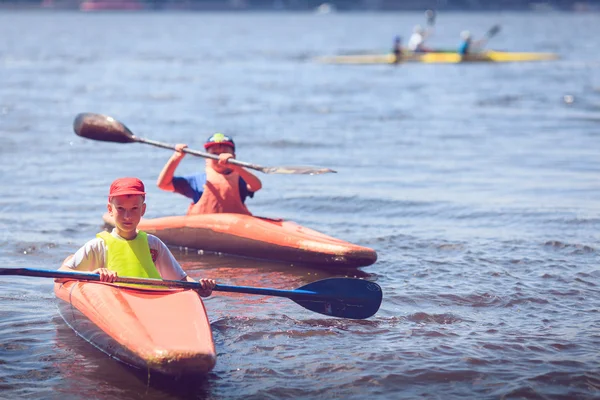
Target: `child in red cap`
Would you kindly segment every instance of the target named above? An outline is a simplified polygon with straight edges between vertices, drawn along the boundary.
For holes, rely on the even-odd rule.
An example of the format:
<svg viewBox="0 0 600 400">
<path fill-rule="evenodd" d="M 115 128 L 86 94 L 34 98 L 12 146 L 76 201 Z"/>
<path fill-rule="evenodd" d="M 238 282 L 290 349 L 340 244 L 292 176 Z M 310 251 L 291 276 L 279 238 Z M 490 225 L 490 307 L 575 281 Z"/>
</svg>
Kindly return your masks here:
<svg viewBox="0 0 600 400">
<path fill-rule="evenodd" d="M 227 163 L 228 159 L 235 158 L 235 145 L 232 138 L 221 133 L 216 133 L 209 138 L 204 145 L 208 153 L 218 155 L 220 160 L 207 159 L 205 173 L 187 176 L 174 176 L 175 171 L 185 154 L 182 150 L 188 145 L 182 144 L 175 145 L 177 150 L 166 163 L 157 180 L 157 185 L 161 190 L 176 192 L 185 196 L 192 200 L 187 212 L 188 215 L 215 213 L 234 213 L 251 215 L 245 204 L 246 197 L 253 197 L 254 193 L 262 188 L 262 183 L 256 176 L 242 167 Z"/>
<path fill-rule="evenodd" d="M 185 273 L 165 244 L 159 238 L 136 229 L 146 209 L 144 183 L 136 178 L 119 178 L 114 181 L 110 188 L 108 200 L 108 211 L 115 221 L 115 227 L 112 232 L 100 232 L 96 238 L 89 241 L 74 254 L 65 260 L 60 270 L 72 270 L 93 272 L 100 275 L 100 280 L 104 282 L 114 282 L 117 276 L 174 280 L 195 281 Z M 197 290 L 200 296 L 205 297 L 210 296 L 217 282 L 211 279 L 200 279 L 201 289 Z"/>
</svg>

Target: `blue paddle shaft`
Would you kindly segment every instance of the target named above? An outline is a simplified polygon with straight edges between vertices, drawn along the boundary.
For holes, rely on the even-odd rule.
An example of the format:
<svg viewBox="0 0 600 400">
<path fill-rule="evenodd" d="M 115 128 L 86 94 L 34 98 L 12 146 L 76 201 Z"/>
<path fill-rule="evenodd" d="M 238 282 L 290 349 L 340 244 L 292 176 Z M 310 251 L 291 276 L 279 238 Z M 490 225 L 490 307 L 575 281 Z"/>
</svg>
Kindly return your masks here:
<svg viewBox="0 0 600 400">
<path fill-rule="evenodd" d="M 282 297 L 298 299 L 317 298 L 325 300 L 337 298 L 337 296 L 313 291 L 299 289 L 293 290 L 288 290 L 239 286 L 234 286 L 217 284 L 213 290 L 218 291 Z M 14 275 L 43 277 L 61 279 L 70 279 L 90 281 L 100 281 L 100 277 L 98 274 L 53 270 L 46 270 L 27 268 L 0 268 L 0 275 Z M 138 284 L 191 289 L 202 289 L 201 283 L 196 282 L 169 280 L 165 280 L 146 278 L 116 277 L 116 283 Z"/>
<path fill-rule="evenodd" d="M 322 296 L 316 292 L 299 289 L 293 290 L 287 290 L 264 288 L 241 286 L 234 286 L 218 284 L 213 290 L 227 292 L 241 293 L 261 295 L 267 295 L 280 297 L 297 298 L 315 297 L 324 298 L 329 296 Z"/>
<path fill-rule="evenodd" d="M 98 274 L 53 270 L 46 270 L 26 268 L 5 268 L 0 270 L 0 275 L 16 275 L 42 277 L 61 279 L 72 279 L 90 281 L 100 281 L 100 277 Z M 218 291 L 244 293 L 262 295 L 269 295 L 282 297 L 286 297 L 292 295 L 319 295 L 314 292 L 299 290 L 285 290 L 238 286 L 221 285 L 219 283 L 213 290 Z M 196 282 L 143 278 L 117 277 L 116 283 L 138 284 L 181 288 L 192 289 L 202 289 L 201 283 Z"/>
<path fill-rule="evenodd" d="M 282 297 L 288 298 L 307 309 L 326 315 L 345 318 L 362 319 L 368 318 L 378 312 L 382 299 L 382 290 L 376 283 L 354 278 L 330 278 L 313 282 L 295 290 L 286 290 L 240 286 L 216 285 L 213 290 L 218 291 Z M 0 268 L 0 275 L 15 275 L 89 281 L 100 281 L 100 276 L 96 274 L 54 270 L 47 270 L 24 268 Z M 115 283 L 137 284 L 192 289 L 196 290 L 202 289 L 202 285 L 197 282 L 166 280 L 143 278 L 117 277 Z"/>
</svg>

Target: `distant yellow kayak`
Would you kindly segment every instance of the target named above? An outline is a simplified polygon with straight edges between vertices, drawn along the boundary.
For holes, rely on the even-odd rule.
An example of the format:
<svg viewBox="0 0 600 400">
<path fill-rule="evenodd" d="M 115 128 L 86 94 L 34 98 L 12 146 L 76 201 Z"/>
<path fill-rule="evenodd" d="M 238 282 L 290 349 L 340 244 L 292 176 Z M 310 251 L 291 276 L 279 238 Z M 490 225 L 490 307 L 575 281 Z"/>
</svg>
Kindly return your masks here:
<svg viewBox="0 0 600 400">
<path fill-rule="evenodd" d="M 432 53 L 411 53 L 402 55 L 400 62 L 443 63 L 478 62 L 520 62 L 541 61 L 554 60 L 559 58 L 557 54 L 551 53 L 517 52 L 486 51 L 475 53 L 462 56 L 457 53 L 446 52 L 442 53 L 430 52 Z M 395 63 L 395 55 L 391 54 L 371 55 L 348 55 L 319 57 L 314 60 L 321 63 L 338 64 L 391 64 Z"/>
</svg>

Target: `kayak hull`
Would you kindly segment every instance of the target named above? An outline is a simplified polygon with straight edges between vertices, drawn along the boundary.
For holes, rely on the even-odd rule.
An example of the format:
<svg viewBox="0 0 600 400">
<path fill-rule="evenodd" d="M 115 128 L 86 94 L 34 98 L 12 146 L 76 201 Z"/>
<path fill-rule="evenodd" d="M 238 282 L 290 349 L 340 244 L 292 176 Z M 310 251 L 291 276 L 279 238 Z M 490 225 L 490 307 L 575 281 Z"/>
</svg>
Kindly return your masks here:
<svg viewBox="0 0 600 400">
<path fill-rule="evenodd" d="M 229 214 L 225 213 L 184 216 L 175 216 L 141 220 L 138 229 L 156 236 L 169 245 L 230 254 L 239 256 L 329 267 L 353 268 L 371 265 L 377 260 L 377 253 L 372 249 L 347 242 L 299 225 L 291 221 L 263 218 L 239 214 Z M 102 217 L 107 226 L 114 226 L 114 221 L 108 213 Z"/>
<path fill-rule="evenodd" d="M 173 376 L 195 374 L 207 374 L 216 364 L 216 354 L 211 329 L 203 302 L 195 291 L 187 290 L 132 288 L 97 282 L 67 281 L 63 283 L 56 283 L 54 288 L 56 296 L 59 300 L 59 311 L 63 319 L 76 333 L 98 349 L 129 366 Z"/>
<path fill-rule="evenodd" d="M 433 63 L 451 64 L 469 62 L 492 62 L 492 63 L 545 61 L 558 59 L 558 55 L 551 53 L 517 52 L 484 51 L 463 56 L 455 52 L 442 52 L 412 53 L 404 54 L 400 61 L 401 63 L 408 62 Z M 393 64 L 397 62 L 393 54 L 364 54 L 362 55 L 348 55 L 321 57 L 316 58 L 317 62 L 332 64 Z"/>
</svg>

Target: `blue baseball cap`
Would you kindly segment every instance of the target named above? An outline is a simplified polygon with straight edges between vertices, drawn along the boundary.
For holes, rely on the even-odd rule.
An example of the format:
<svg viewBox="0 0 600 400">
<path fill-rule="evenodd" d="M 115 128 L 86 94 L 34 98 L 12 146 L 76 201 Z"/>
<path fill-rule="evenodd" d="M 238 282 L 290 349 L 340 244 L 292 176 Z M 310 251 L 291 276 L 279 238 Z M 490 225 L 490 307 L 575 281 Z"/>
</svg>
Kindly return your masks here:
<svg viewBox="0 0 600 400">
<path fill-rule="evenodd" d="M 232 138 L 222 133 L 215 133 L 208 138 L 204 145 L 204 148 L 207 149 L 215 145 L 217 145 L 222 144 L 231 146 L 235 151 L 235 146 L 234 142 Z"/>
</svg>

